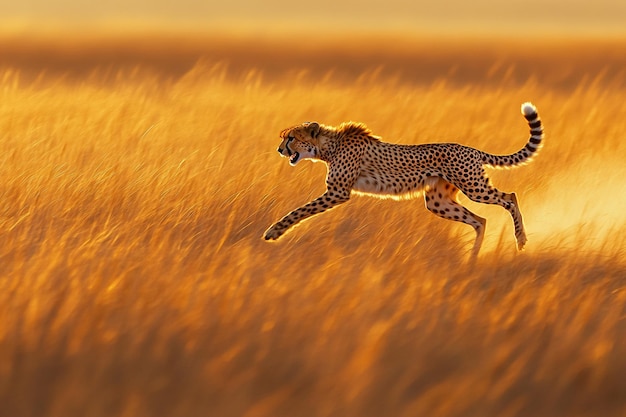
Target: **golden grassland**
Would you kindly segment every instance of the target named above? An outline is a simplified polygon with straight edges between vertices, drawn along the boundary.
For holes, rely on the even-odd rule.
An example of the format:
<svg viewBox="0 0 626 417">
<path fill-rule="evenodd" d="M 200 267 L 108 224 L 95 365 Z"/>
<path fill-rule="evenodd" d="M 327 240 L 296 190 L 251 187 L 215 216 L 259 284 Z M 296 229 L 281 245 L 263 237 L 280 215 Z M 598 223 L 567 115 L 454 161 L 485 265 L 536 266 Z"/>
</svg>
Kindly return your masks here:
<svg viewBox="0 0 626 417">
<path fill-rule="evenodd" d="M 159 73 L 159 61 L 120 70 L 87 64 L 71 76 L 33 72 L 24 59 L 5 66 L 0 75 L 0 358 L 0 416 L 260 416 L 618 416 L 626 412 L 626 214 L 626 116 L 624 76 L 608 57 L 605 66 L 576 61 L 576 44 L 525 67 L 526 55 L 511 52 L 477 66 L 469 52 L 437 62 L 448 70 L 438 75 L 425 57 L 411 78 L 377 65 L 350 69 L 352 78 L 340 74 L 352 57 L 307 72 L 305 53 L 298 58 L 303 67 L 274 68 L 271 56 L 233 68 L 207 58 L 181 76 Z M 529 99 L 538 106 L 547 134 L 543 151 L 529 166 L 491 173 L 495 186 L 518 194 L 529 237 L 526 251 L 516 254 L 511 219 L 503 209 L 463 201 L 488 220 L 485 245 L 474 267 L 465 262 L 475 234 L 468 226 L 440 220 L 426 211 L 422 200 L 399 202 L 356 197 L 341 207 L 304 223 L 274 245 L 260 239 L 271 222 L 324 191 L 324 165 L 303 162 L 293 169 L 276 151 L 279 130 L 308 119 L 334 125 L 347 120 L 363 121 L 385 140 L 404 143 L 456 141 L 495 153 L 510 153 L 524 146 L 529 132 L 518 106 Z M 382 58 L 392 69 L 416 63 L 401 51 L 397 62 Z M 432 45 L 431 57 L 446 53 Z M 463 84 L 465 70 L 476 78 Z"/>
</svg>

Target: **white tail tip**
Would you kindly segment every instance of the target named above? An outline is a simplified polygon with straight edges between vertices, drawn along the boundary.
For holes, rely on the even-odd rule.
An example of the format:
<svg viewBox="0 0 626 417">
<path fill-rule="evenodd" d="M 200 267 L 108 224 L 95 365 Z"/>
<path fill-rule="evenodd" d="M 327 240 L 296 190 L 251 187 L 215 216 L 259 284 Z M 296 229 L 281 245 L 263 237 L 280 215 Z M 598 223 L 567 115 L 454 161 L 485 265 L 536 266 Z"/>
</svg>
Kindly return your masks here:
<svg viewBox="0 0 626 417">
<path fill-rule="evenodd" d="M 536 113 L 537 111 L 536 107 L 531 103 L 529 102 L 524 102 L 521 107 L 521 111 L 524 116 L 527 116 Z"/>
</svg>

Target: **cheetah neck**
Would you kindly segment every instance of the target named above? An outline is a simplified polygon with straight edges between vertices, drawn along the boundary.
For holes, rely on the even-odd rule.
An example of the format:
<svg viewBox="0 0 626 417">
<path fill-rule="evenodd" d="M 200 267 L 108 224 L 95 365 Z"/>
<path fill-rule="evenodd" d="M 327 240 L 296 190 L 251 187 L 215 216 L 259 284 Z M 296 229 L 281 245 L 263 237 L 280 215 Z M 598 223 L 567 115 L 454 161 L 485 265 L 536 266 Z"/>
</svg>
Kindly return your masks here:
<svg viewBox="0 0 626 417">
<path fill-rule="evenodd" d="M 337 149 L 340 138 L 336 131 L 333 129 L 328 127 L 324 127 L 324 129 L 318 137 L 318 141 L 319 159 L 325 162 L 330 162 Z"/>
</svg>

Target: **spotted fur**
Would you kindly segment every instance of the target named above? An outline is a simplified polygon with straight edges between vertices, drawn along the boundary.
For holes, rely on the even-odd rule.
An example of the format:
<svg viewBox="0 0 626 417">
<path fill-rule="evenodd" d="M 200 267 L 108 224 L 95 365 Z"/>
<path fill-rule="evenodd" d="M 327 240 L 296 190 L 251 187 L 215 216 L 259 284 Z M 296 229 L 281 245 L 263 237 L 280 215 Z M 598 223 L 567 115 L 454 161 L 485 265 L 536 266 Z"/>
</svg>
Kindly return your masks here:
<svg viewBox="0 0 626 417">
<path fill-rule="evenodd" d="M 279 154 L 288 157 L 293 166 L 303 159 L 320 160 L 327 164 L 326 192 L 321 196 L 294 210 L 270 227 L 264 234 L 265 240 L 275 240 L 299 222 L 348 201 L 352 194 L 370 195 L 382 198 L 407 199 L 423 195 L 428 210 L 440 217 L 465 223 L 473 227 L 477 235 L 472 252 L 475 257 L 480 249 L 484 235 L 486 220 L 470 211 L 458 202 L 457 197 L 459 190 L 473 201 L 500 205 L 508 211 L 513 218 L 517 248 L 521 250 L 527 241 L 522 217 L 515 193 L 501 192 L 492 186 L 483 167 L 512 167 L 528 162 L 540 148 L 543 137 L 543 127 L 535 107 L 530 103 L 523 103 L 521 112 L 528 121 L 531 136 L 524 148 L 510 155 L 494 155 L 466 146 L 454 143 L 438 143 L 415 145 L 402 145 L 383 142 L 363 124 L 350 122 L 335 127 L 309 122 L 286 129 L 281 134 L 282 141 L 278 149 Z"/>
</svg>

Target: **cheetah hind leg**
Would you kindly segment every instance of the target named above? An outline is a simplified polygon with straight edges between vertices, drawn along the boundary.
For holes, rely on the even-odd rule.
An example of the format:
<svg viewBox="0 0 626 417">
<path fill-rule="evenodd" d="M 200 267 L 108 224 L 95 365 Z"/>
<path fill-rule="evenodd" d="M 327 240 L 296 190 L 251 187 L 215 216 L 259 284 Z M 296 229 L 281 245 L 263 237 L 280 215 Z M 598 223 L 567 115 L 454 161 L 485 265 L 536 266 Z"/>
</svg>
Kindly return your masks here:
<svg viewBox="0 0 626 417">
<path fill-rule="evenodd" d="M 511 197 L 510 199 L 514 206 L 514 207 L 511 213 L 514 221 L 515 233 L 518 251 L 523 249 L 527 241 L 524 225 L 517 198 L 515 193 L 511 193 L 506 195 Z"/>
<path fill-rule="evenodd" d="M 463 206 L 457 201 L 456 197 L 459 190 L 453 185 L 444 180 L 440 179 L 425 192 L 424 196 L 427 209 L 439 217 L 450 220 L 461 222 L 469 225 L 473 227 L 476 233 L 476 238 L 471 253 L 471 258 L 475 260 L 481 248 L 485 232 L 486 220 L 472 212 Z"/>
<path fill-rule="evenodd" d="M 527 241 L 522 215 L 520 211 L 518 202 L 515 193 L 510 193 L 502 192 L 490 185 L 487 177 L 483 175 L 482 184 L 475 188 L 470 188 L 467 186 L 461 188 L 461 191 L 473 201 L 481 203 L 499 205 L 507 210 L 513 218 L 515 235 L 518 250 L 523 249 Z"/>
</svg>

